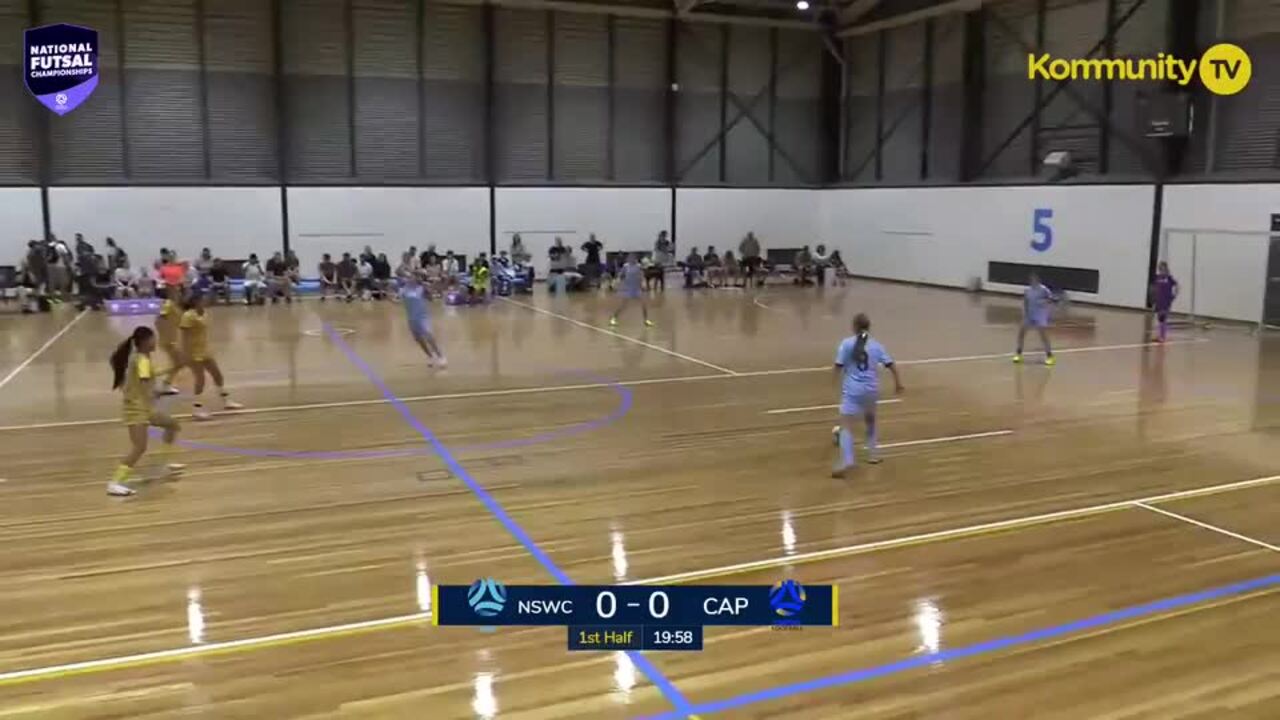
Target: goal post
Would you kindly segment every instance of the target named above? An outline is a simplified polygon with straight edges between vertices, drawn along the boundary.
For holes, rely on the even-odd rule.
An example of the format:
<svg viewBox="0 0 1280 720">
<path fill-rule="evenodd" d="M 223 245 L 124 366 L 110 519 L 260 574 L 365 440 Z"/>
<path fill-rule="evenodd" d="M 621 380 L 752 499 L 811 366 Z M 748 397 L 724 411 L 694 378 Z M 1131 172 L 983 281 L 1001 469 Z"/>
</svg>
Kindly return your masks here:
<svg viewBox="0 0 1280 720">
<path fill-rule="evenodd" d="M 1266 328 L 1265 315 L 1269 254 L 1273 239 L 1280 236 L 1267 231 L 1246 231 L 1206 228 L 1173 228 L 1162 229 L 1159 259 L 1169 264 L 1170 272 L 1179 284 L 1179 293 L 1172 306 L 1171 323 L 1177 326 L 1205 329 L 1216 321 L 1240 323 L 1256 333 Z"/>
</svg>

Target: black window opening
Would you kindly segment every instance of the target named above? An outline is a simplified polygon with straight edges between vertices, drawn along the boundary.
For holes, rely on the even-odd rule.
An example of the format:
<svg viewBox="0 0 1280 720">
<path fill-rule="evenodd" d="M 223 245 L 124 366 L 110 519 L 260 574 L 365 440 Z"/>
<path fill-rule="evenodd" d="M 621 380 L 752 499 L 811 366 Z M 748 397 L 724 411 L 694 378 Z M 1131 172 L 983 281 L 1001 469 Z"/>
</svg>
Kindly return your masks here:
<svg viewBox="0 0 1280 720">
<path fill-rule="evenodd" d="M 987 282 L 1011 285 L 1027 286 L 1032 272 L 1038 273 L 1042 282 L 1052 289 L 1091 294 L 1097 294 L 1099 290 L 1100 274 L 1098 270 L 1093 269 L 1025 264 L 993 261 L 988 263 Z"/>
</svg>

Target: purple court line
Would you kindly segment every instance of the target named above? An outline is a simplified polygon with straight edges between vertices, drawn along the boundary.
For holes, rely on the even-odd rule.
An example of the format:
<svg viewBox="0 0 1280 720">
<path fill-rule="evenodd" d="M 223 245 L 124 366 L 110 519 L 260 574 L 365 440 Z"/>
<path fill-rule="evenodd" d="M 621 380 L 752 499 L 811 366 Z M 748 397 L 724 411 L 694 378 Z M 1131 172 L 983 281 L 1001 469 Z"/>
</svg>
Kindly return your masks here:
<svg viewBox="0 0 1280 720">
<path fill-rule="evenodd" d="M 588 378 L 611 389 L 620 398 L 617 406 L 607 415 L 557 430 L 532 436 L 477 444 L 452 446 L 454 452 L 471 452 L 524 447 L 547 443 L 599 429 L 615 422 L 629 413 L 633 406 L 633 394 L 630 389 L 613 380 L 586 371 L 573 371 L 562 374 Z M 328 460 L 349 459 L 378 459 L 427 455 L 435 454 L 428 449 L 421 447 L 368 450 L 302 451 L 250 448 L 179 439 L 175 443 L 184 448 L 224 453 L 252 457 Z M 163 431 L 152 428 L 151 435 L 159 437 Z"/>
<path fill-rule="evenodd" d="M 951 662 L 1021 646 L 1030 645 L 1111 625 L 1252 592 L 1277 589 L 1280 585 L 1280 574 L 1273 574 L 1183 595 L 1158 600 L 1016 635 L 1002 637 L 961 647 L 916 656 L 885 664 L 743 694 L 722 700 L 693 705 L 685 711 L 700 714 L 720 712 L 758 703 L 779 700 L 811 692 L 878 679 L 938 663 Z M 646 720 L 669 720 L 686 716 L 682 714 L 666 713 L 650 717 Z"/>
</svg>

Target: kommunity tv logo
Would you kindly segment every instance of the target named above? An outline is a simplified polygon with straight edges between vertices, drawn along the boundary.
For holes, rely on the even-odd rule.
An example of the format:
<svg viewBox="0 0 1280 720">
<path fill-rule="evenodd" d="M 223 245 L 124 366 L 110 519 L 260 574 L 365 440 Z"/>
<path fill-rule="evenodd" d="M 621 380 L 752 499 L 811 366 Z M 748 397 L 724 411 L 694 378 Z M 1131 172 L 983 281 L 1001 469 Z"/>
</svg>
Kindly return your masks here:
<svg viewBox="0 0 1280 720">
<path fill-rule="evenodd" d="M 1252 78 L 1252 64 L 1249 55 L 1241 47 L 1228 43 L 1219 43 L 1209 48 L 1197 59 L 1180 58 L 1161 52 L 1153 58 L 1058 58 L 1046 53 L 1028 55 L 1028 78 L 1032 80 L 1081 81 L 1113 80 L 1139 82 L 1174 82 L 1183 87 L 1190 85 L 1197 77 L 1206 90 L 1218 95 L 1233 95 L 1243 90 Z"/>
</svg>

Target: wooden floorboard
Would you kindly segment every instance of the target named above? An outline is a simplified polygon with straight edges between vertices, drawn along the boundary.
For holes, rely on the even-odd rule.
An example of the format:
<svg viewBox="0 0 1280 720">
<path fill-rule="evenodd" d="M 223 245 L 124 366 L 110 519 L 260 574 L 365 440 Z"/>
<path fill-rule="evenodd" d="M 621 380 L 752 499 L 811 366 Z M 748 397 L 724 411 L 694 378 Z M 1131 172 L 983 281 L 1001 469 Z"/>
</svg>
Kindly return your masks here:
<svg viewBox="0 0 1280 720">
<path fill-rule="evenodd" d="M 637 717 L 671 712 L 672 704 L 625 655 L 566 653 L 564 629 L 431 627 L 425 620 L 429 585 L 493 576 L 510 583 L 553 583 L 553 578 L 430 448 L 416 424 L 429 429 L 561 570 L 578 582 L 772 583 L 786 578 L 841 585 L 841 627 L 789 633 L 765 628 L 708 629 L 702 654 L 648 656 L 696 706 L 1072 622 L 1103 613 L 1280 572 L 1280 523 L 1280 342 L 1228 329 L 1181 334 L 1166 346 L 1151 346 L 1143 314 L 1076 306 L 1058 333 L 1059 366 L 1009 363 L 1018 301 L 901 285 L 857 281 L 844 289 L 668 293 L 653 304 L 654 329 L 629 316 L 610 330 L 611 296 L 527 299 L 435 313 L 452 366 L 432 372 L 411 342 L 398 306 L 374 303 L 215 308 L 212 344 L 245 411 L 183 426 L 185 473 L 178 482 L 156 481 L 126 502 L 105 497 L 104 484 L 125 442 L 105 358 L 135 320 L 88 314 L 64 331 L 75 313 L 1 318 L 0 377 L 15 371 L 0 396 L 0 708 L 0 717 L 487 718 Z M 1280 715 L 1280 638 L 1272 621 L 1280 592 L 1239 594 L 1085 633 L 740 705 L 725 717 L 1273 718 Z M 871 313 L 874 333 L 898 359 L 908 391 L 879 410 L 885 462 L 833 481 L 831 356 L 857 310 Z M 364 367 L 324 334 L 337 327 Z M 219 651 L 171 658 L 196 644 Z"/>
</svg>

